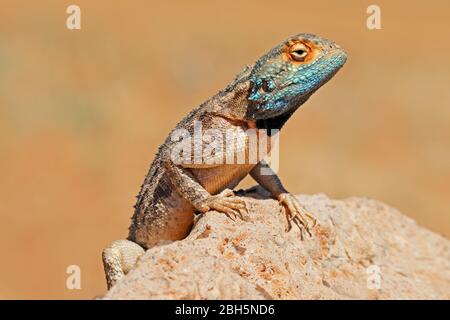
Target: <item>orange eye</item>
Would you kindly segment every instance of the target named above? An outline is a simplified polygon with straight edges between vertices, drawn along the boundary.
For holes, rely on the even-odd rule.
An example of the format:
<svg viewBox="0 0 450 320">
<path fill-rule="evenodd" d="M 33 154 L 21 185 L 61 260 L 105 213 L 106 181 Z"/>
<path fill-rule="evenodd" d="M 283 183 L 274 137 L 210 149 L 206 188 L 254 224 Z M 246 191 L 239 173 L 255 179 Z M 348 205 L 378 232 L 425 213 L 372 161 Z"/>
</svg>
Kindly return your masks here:
<svg viewBox="0 0 450 320">
<path fill-rule="evenodd" d="M 299 43 L 295 44 L 290 48 L 289 55 L 293 61 L 303 62 L 310 52 L 310 48 L 305 45 L 302 43 Z"/>
</svg>

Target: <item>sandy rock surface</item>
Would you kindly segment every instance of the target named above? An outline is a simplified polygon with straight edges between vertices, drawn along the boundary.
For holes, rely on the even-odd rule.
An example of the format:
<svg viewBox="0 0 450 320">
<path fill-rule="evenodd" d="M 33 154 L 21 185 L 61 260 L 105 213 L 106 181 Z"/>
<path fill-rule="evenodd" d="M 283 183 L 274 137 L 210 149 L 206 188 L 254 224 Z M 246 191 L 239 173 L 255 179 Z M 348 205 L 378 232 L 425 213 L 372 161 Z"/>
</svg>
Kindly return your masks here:
<svg viewBox="0 0 450 320">
<path fill-rule="evenodd" d="M 149 249 L 135 268 L 103 297 L 107 299 L 412 299 L 450 299 L 450 241 L 441 236 L 419 226 L 411 219 L 383 203 L 365 198 L 350 198 L 343 200 L 332 200 L 322 194 L 310 196 L 299 195 L 300 202 L 318 219 L 318 225 L 314 228 L 312 237 L 305 236 L 303 242 L 297 228 L 286 233 L 287 222 L 285 214 L 276 201 L 267 198 L 261 190 L 246 195 L 246 201 L 249 211 L 244 217 L 246 221 L 238 220 L 234 222 L 219 212 L 211 212 L 198 217 L 190 234 L 186 239 Z"/>
</svg>

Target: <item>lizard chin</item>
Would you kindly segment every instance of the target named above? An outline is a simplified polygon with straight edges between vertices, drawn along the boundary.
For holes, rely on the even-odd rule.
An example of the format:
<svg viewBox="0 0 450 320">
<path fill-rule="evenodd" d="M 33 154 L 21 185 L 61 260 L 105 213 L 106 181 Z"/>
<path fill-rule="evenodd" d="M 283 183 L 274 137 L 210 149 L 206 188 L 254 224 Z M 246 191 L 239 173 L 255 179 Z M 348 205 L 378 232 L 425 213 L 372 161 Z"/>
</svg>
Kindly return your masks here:
<svg viewBox="0 0 450 320">
<path fill-rule="evenodd" d="M 287 115 L 291 115 L 303 104 L 307 101 L 312 94 L 312 92 L 307 94 L 299 94 L 292 98 L 288 101 L 281 100 L 276 102 L 277 105 L 284 105 L 280 108 L 275 108 L 275 110 L 261 108 L 258 104 L 258 102 L 253 101 L 249 101 L 249 107 L 246 116 L 247 120 L 260 121 L 267 121 L 271 120 L 272 123 L 277 123 Z M 263 109 L 265 111 L 259 111 Z"/>
</svg>

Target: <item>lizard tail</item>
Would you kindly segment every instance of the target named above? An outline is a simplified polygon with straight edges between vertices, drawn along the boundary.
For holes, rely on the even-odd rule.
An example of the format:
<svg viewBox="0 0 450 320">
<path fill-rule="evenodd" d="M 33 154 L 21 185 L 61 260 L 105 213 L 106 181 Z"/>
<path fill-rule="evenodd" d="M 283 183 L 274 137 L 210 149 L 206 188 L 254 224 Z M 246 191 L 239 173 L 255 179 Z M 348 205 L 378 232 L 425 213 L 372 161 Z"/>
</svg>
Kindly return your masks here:
<svg viewBox="0 0 450 320">
<path fill-rule="evenodd" d="M 145 251 L 141 246 L 129 240 L 116 240 L 103 250 L 102 255 L 103 264 L 106 276 L 108 290 L 135 266 L 139 257 L 143 255 Z"/>
</svg>

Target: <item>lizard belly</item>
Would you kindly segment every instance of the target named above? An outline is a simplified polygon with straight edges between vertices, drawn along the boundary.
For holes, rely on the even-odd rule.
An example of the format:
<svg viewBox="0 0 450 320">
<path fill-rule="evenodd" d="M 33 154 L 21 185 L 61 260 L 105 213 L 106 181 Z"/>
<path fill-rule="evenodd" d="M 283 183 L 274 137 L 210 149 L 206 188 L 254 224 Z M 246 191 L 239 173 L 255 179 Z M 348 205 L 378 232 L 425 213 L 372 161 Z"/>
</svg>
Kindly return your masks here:
<svg viewBox="0 0 450 320">
<path fill-rule="evenodd" d="M 251 170 L 254 166 L 254 164 L 234 164 L 232 165 L 222 165 L 215 167 L 209 168 L 195 169 L 191 169 L 194 175 L 202 186 L 212 195 L 219 193 L 223 190 L 227 188 L 233 189 Z"/>
</svg>

